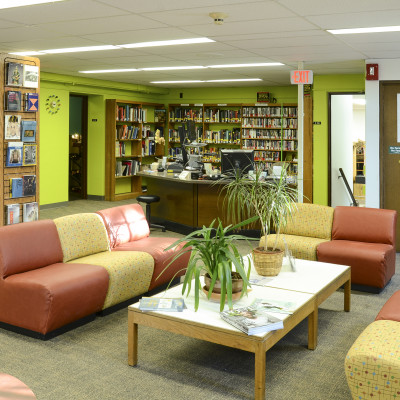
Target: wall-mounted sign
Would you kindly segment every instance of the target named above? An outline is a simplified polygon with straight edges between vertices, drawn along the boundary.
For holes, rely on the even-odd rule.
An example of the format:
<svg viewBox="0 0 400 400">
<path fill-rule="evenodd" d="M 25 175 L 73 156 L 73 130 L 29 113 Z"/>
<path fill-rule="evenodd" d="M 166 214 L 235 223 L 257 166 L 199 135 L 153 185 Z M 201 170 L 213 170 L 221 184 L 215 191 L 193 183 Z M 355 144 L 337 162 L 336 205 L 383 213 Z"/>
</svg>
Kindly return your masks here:
<svg viewBox="0 0 400 400">
<path fill-rule="evenodd" d="M 389 146 L 389 154 L 400 154 L 400 146 Z"/>
<path fill-rule="evenodd" d="M 270 92 L 257 92 L 257 102 L 269 102 L 270 100 Z"/>
<path fill-rule="evenodd" d="M 378 73 L 378 64 L 366 64 L 366 80 L 379 80 Z"/>
<path fill-rule="evenodd" d="M 313 71 L 309 70 L 295 70 L 290 72 L 291 85 L 292 84 L 312 84 L 313 82 Z"/>
</svg>

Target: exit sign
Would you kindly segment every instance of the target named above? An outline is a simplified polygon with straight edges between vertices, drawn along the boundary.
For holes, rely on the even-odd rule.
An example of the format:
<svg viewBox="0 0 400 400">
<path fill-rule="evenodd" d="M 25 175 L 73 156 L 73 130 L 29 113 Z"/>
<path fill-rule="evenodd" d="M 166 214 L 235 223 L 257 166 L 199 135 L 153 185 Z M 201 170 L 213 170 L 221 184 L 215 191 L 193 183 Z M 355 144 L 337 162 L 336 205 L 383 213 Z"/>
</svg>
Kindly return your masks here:
<svg viewBox="0 0 400 400">
<path fill-rule="evenodd" d="M 290 72 L 291 84 L 312 84 L 313 82 L 313 72 L 310 70 L 295 70 Z"/>
</svg>

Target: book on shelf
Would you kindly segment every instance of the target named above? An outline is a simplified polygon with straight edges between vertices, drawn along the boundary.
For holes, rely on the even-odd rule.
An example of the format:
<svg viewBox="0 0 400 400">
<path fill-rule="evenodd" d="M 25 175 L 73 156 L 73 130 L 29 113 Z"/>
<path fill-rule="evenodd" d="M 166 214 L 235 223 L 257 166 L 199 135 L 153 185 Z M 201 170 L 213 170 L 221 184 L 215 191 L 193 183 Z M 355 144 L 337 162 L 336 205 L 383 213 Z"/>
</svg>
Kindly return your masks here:
<svg viewBox="0 0 400 400">
<path fill-rule="evenodd" d="M 23 165 L 26 166 L 32 165 L 36 165 L 37 155 L 37 146 L 36 144 L 32 144 L 28 143 L 30 144 L 24 144 L 23 147 Z"/>
<path fill-rule="evenodd" d="M 37 93 L 27 93 L 25 94 L 24 103 L 24 110 L 28 112 L 34 112 L 38 111 L 39 103 L 39 94 Z"/>
<path fill-rule="evenodd" d="M 6 159 L 6 167 L 17 167 L 22 166 L 23 158 L 23 142 L 8 142 L 7 152 Z"/>
<path fill-rule="evenodd" d="M 154 112 L 154 122 L 156 123 L 160 123 L 164 124 L 166 121 L 166 109 L 155 109 Z"/>
<path fill-rule="evenodd" d="M 27 203 L 23 204 L 23 222 L 29 222 L 38 220 L 39 210 L 38 203 L 36 202 L 30 202 L 32 203 Z"/>
<path fill-rule="evenodd" d="M 146 297 L 141 297 L 139 305 L 139 309 L 142 311 L 152 311 L 175 312 L 182 312 L 186 307 L 183 298 L 168 298 Z"/>
<path fill-rule="evenodd" d="M 4 135 L 4 139 L 7 140 L 20 140 L 21 136 L 21 116 L 17 115 L 5 115 Z"/>
<path fill-rule="evenodd" d="M 10 181 L 10 197 L 13 198 L 18 198 L 23 196 L 23 178 L 11 178 Z"/>
<path fill-rule="evenodd" d="M 117 160 L 116 163 L 116 171 L 115 173 L 116 177 L 126 176 L 130 176 L 135 175 L 139 172 L 140 168 L 140 162 L 137 160 Z"/>
<path fill-rule="evenodd" d="M 6 63 L 6 80 L 5 84 L 8 86 L 22 86 L 23 82 L 23 64 L 19 63 L 18 63 L 8 62 L 10 63 Z"/>
<path fill-rule="evenodd" d="M 274 330 L 283 329 L 283 321 L 275 316 L 271 315 L 263 308 L 259 308 L 252 305 L 247 307 L 235 308 L 231 310 L 219 312 L 222 319 L 243 332 L 249 335 L 252 335 L 260 333 L 266 333 Z"/>
<path fill-rule="evenodd" d="M 20 91 L 10 90 L 5 92 L 5 109 L 8 111 L 21 111 L 21 100 L 22 96 Z"/>
<path fill-rule="evenodd" d="M 20 205 L 18 204 L 9 204 L 11 205 L 7 205 L 7 211 L 6 209 L 7 219 L 7 225 L 9 225 L 16 224 L 20 222 Z"/>
<path fill-rule="evenodd" d="M 36 136 L 37 122 L 32 120 L 22 120 L 21 123 L 21 140 L 24 142 L 35 142 L 36 140 Z"/>
<path fill-rule="evenodd" d="M 24 64 L 23 67 L 23 86 L 25 87 L 34 88 L 38 88 L 39 80 L 39 67 L 34 65 Z"/>
<path fill-rule="evenodd" d="M 35 196 L 36 194 L 36 175 L 24 175 L 23 178 L 23 195 L 24 197 L 29 196 Z"/>
</svg>

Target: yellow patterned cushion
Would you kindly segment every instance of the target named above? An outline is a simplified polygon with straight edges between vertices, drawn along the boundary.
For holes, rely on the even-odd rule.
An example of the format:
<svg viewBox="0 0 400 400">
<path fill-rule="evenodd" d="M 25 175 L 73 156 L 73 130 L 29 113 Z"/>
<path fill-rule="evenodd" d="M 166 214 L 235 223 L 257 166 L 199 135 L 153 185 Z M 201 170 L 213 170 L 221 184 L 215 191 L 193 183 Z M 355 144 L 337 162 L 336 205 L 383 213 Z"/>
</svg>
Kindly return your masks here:
<svg viewBox="0 0 400 400">
<path fill-rule="evenodd" d="M 81 213 L 58 218 L 54 220 L 57 228 L 60 239 L 63 252 L 63 261 L 64 263 L 79 257 L 82 257 L 100 252 L 109 250 L 109 244 L 106 229 L 100 216 L 94 213 Z"/>
<path fill-rule="evenodd" d="M 331 236 L 334 208 L 317 204 L 301 203 L 296 203 L 297 211 L 295 207 L 292 217 L 288 221 L 286 226 L 280 231 L 283 233 L 293 235 L 331 240 Z"/>
<path fill-rule="evenodd" d="M 154 258 L 149 254 L 144 252 L 134 251 L 128 251 L 114 252 L 106 251 L 70 261 L 69 263 L 78 263 L 99 265 L 104 267 L 107 271 L 109 275 L 109 285 L 103 309 L 119 303 L 141 294 L 147 292 L 150 284 L 154 268 Z"/>
<path fill-rule="evenodd" d="M 285 239 L 289 249 L 295 258 L 308 260 L 317 261 L 317 248 L 319 244 L 325 242 L 330 241 L 326 239 L 322 239 L 318 238 L 297 236 L 285 234 L 286 235 L 281 234 L 278 239 L 277 248 L 284 250 L 285 249 L 284 240 Z M 276 236 L 277 235 L 273 234 L 268 235 L 267 243 L 268 247 L 273 247 L 275 244 Z M 260 240 L 260 246 L 264 248 L 264 235 Z"/>
<path fill-rule="evenodd" d="M 400 399 L 400 323 L 395 321 L 387 320 L 380 320 L 372 323 L 366 328 L 356 340 L 350 349 L 345 359 L 345 371 L 347 380 L 353 399 Z"/>
</svg>

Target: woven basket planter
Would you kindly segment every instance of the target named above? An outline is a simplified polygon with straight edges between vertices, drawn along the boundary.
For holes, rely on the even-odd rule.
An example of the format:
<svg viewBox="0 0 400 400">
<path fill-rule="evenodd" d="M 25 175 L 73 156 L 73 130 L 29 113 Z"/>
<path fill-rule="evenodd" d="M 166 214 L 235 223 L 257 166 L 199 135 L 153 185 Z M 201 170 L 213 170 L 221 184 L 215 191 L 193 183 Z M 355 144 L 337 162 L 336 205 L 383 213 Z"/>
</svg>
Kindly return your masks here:
<svg viewBox="0 0 400 400">
<path fill-rule="evenodd" d="M 279 249 L 273 250 L 269 247 L 266 252 L 263 247 L 258 247 L 253 250 L 253 255 L 254 265 L 256 270 L 259 275 L 266 276 L 274 276 L 278 275 L 281 269 L 284 253 L 284 251 Z"/>
</svg>

